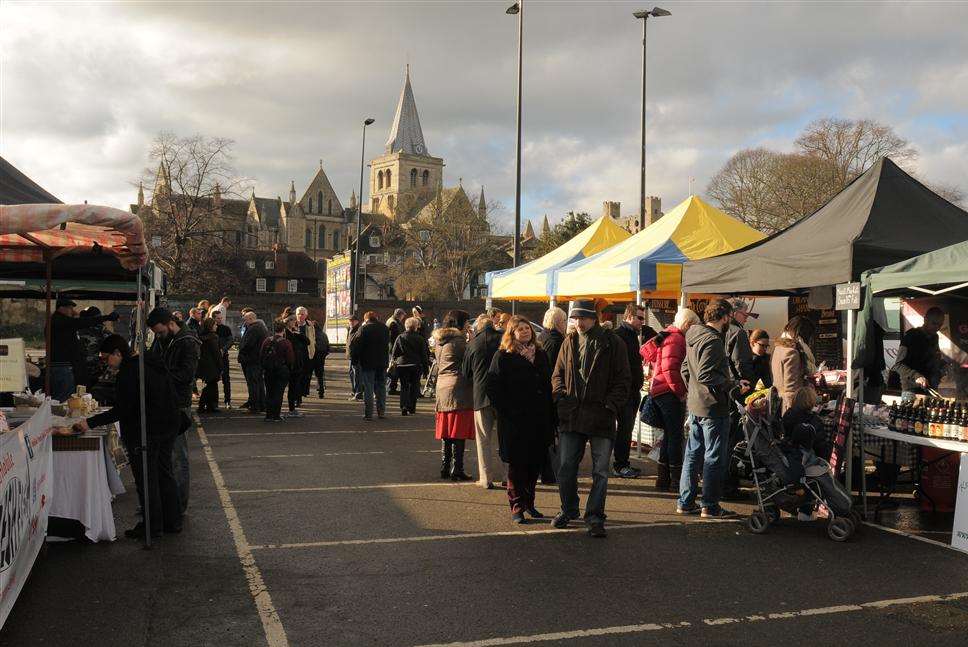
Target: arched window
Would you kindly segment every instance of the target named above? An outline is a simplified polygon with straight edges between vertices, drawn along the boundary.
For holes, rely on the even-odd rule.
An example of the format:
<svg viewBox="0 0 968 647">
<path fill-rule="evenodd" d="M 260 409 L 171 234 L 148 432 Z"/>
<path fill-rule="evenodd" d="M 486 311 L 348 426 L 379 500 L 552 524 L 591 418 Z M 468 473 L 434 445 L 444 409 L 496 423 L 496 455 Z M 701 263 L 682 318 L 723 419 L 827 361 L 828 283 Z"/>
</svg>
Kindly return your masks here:
<svg viewBox="0 0 968 647">
<path fill-rule="evenodd" d="M 392 209 L 394 206 L 394 197 L 395 196 L 391 195 L 387 197 L 387 199 L 389 208 Z"/>
<path fill-rule="evenodd" d="M 308 200 L 308 213 L 312 213 L 313 205 L 313 200 L 311 196 Z"/>
<path fill-rule="evenodd" d="M 318 213 L 322 213 L 323 200 L 323 195 L 322 190 L 318 191 L 317 211 Z"/>
<path fill-rule="evenodd" d="M 417 180 L 418 172 L 415 168 L 410 170 L 410 187 L 414 189 L 417 185 Z"/>
<path fill-rule="evenodd" d="M 429 183 L 429 172 L 428 170 L 424 170 L 422 174 L 422 185 L 423 187 L 427 187 Z"/>
<path fill-rule="evenodd" d="M 329 199 L 328 202 L 327 214 L 330 215 L 332 215 L 332 199 Z"/>
<path fill-rule="evenodd" d="M 386 186 L 389 190 L 392 184 L 391 178 L 392 174 L 390 170 L 388 168 L 386 171 Z"/>
<path fill-rule="evenodd" d="M 340 250 L 340 234 L 339 230 L 334 230 L 332 234 L 332 246 L 334 250 Z"/>
<path fill-rule="evenodd" d="M 383 171 L 379 171 L 377 175 L 378 185 L 378 189 L 382 189 L 384 185 L 384 180 Z"/>
<path fill-rule="evenodd" d="M 312 229 L 308 228 L 305 231 L 305 247 L 310 250 L 313 246 L 313 234 Z"/>
</svg>

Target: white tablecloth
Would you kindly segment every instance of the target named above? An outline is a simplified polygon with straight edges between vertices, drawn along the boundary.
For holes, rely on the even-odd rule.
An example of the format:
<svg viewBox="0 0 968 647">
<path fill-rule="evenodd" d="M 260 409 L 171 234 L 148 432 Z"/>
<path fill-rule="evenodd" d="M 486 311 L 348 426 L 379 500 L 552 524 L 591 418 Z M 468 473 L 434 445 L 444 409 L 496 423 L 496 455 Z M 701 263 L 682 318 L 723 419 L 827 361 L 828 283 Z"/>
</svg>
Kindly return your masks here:
<svg viewBox="0 0 968 647">
<path fill-rule="evenodd" d="M 99 439 L 99 449 L 94 451 L 54 451 L 52 472 L 50 516 L 74 519 L 84 524 L 86 537 L 93 542 L 115 540 L 116 532 L 111 503 L 113 496 L 125 492 L 118 473 L 106 449 L 105 437 Z"/>
</svg>

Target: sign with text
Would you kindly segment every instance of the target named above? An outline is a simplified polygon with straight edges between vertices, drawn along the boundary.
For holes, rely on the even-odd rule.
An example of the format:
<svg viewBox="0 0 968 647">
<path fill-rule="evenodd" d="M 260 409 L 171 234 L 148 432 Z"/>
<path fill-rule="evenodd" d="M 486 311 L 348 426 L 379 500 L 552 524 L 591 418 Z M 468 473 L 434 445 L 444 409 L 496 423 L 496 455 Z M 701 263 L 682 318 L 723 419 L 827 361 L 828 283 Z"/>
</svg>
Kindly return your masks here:
<svg viewBox="0 0 968 647">
<path fill-rule="evenodd" d="M 50 473 L 52 462 L 51 424 L 52 420 L 50 403 L 47 399 L 32 418 L 13 431 L 0 435 L 0 629 L 5 622 L 29 574 L 46 536 L 50 498 Z"/>
<path fill-rule="evenodd" d="M 836 285 L 836 300 L 835 310 L 858 310 L 861 306 L 861 285 L 858 281 Z"/>
<path fill-rule="evenodd" d="M 0 392 L 23 392 L 26 385 L 26 365 L 23 339 L 19 338 L 0 339 Z"/>
<path fill-rule="evenodd" d="M 956 503 L 952 535 L 952 546 L 968 553 L 968 453 L 962 453 L 960 457 L 960 464 L 956 495 Z"/>
</svg>

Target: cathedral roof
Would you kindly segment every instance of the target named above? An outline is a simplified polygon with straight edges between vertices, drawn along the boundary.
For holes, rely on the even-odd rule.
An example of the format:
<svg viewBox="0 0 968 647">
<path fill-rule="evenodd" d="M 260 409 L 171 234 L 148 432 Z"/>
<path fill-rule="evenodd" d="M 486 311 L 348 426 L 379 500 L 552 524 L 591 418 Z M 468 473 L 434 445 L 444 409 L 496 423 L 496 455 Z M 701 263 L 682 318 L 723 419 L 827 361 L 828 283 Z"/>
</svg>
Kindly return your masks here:
<svg viewBox="0 0 968 647">
<path fill-rule="evenodd" d="M 343 209 L 338 197 L 331 184 L 321 164 L 319 169 L 311 181 L 299 202 L 304 205 L 308 205 L 309 198 L 315 199 L 320 190 L 328 199 L 334 199 L 333 215 L 338 215 L 342 213 Z"/>
<path fill-rule="evenodd" d="M 279 227 L 281 219 L 280 207 L 289 207 L 288 203 L 284 203 L 278 198 L 268 198 L 252 197 L 261 223 L 265 228 L 274 229 Z"/>
<path fill-rule="evenodd" d="M 386 153 L 396 153 L 400 152 L 420 156 L 428 156 L 411 85 L 408 65 L 405 83 L 399 99 L 395 115 L 386 144 Z"/>
</svg>

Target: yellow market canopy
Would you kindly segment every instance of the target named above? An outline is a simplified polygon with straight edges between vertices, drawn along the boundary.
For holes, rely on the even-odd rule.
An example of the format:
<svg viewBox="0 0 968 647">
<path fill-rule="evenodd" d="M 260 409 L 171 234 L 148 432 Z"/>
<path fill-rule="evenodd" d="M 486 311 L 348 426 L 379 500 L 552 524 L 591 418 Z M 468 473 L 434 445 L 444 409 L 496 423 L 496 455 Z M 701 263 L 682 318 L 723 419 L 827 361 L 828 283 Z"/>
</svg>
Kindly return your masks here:
<svg viewBox="0 0 968 647">
<path fill-rule="evenodd" d="M 634 299 L 637 292 L 646 292 L 654 296 L 666 298 L 679 296 L 682 265 L 685 261 L 708 258 L 739 249 L 765 238 L 764 234 L 731 217 L 695 196 L 690 196 L 656 222 L 630 238 L 592 257 L 574 262 L 557 272 L 556 285 L 558 298 L 573 298 L 587 296 L 599 296 L 615 299 Z"/>
<path fill-rule="evenodd" d="M 485 277 L 489 297 L 495 299 L 528 300 L 546 300 L 557 293 L 554 282 L 557 269 L 589 257 L 613 246 L 629 238 L 631 234 L 623 229 L 610 216 L 604 215 L 583 231 L 556 249 L 541 257 L 516 268 L 486 273 Z"/>
</svg>

